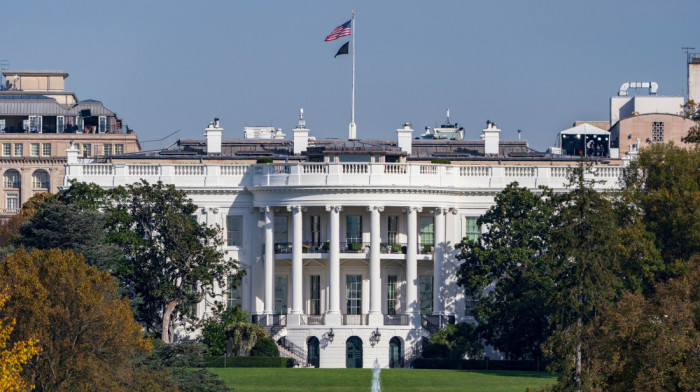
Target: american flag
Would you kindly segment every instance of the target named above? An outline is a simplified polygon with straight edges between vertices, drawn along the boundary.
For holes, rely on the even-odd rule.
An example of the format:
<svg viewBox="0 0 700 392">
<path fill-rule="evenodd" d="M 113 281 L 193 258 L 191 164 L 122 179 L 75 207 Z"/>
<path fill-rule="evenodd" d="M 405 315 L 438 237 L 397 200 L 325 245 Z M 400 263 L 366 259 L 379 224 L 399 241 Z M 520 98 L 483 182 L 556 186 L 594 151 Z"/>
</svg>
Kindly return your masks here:
<svg viewBox="0 0 700 392">
<path fill-rule="evenodd" d="M 332 41 L 342 37 L 349 36 L 351 33 L 351 20 L 348 21 L 341 25 L 335 28 L 325 39 L 326 42 Z"/>
</svg>

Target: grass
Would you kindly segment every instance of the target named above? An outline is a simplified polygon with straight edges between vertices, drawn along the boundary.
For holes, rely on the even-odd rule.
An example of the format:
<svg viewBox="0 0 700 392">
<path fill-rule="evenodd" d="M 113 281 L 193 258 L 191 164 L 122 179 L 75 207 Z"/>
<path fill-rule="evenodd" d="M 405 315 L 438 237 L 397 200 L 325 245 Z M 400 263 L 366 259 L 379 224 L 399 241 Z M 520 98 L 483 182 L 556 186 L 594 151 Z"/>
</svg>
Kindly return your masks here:
<svg viewBox="0 0 700 392">
<path fill-rule="evenodd" d="M 538 387 L 555 383 L 556 376 L 542 372 L 500 371 L 435 370 L 415 369 L 382 369 L 381 374 L 381 391 L 386 392 L 411 391 L 429 391 L 452 392 L 460 391 L 479 392 L 483 391 L 496 392 L 523 392 L 528 387 Z M 372 374 L 370 369 L 325 369 L 257 368 L 211 368 L 210 370 L 219 375 L 237 392 L 257 391 L 264 392 L 289 391 L 331 391 L 335 392 L 370 391 Z"/>
</svg>

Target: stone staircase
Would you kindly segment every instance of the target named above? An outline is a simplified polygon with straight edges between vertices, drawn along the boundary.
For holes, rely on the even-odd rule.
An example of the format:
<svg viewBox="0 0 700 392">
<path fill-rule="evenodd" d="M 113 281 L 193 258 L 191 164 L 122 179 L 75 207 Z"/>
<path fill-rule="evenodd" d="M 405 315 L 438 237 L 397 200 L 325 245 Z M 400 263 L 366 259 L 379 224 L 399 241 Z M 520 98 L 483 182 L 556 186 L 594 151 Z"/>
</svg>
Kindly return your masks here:
<svg viewBox="0 0 700 392">
<path fill-rule="evenodd" d="M 291 358 L 295 361 L 295 367 L 312 367 L 307 361 L 306 351 L 300 347 L 294 344 L 285 337 L 282 337 L 278 339 L 277 338 L 276 343 L 280 352 L 280 356 L 284 357 Z"/>
</svg>

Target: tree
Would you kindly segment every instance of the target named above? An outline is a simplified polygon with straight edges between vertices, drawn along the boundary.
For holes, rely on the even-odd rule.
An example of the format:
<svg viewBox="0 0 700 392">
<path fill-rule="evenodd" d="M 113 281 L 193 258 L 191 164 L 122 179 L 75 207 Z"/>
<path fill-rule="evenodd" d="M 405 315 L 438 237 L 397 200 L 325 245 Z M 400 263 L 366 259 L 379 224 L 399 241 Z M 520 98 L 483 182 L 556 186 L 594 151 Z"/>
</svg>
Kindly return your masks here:
<svg viewBox="0 0 700 392">
<path fill-rule="evenodd" d="M 9 247 L 13 242 L 15 237 L 19 232 L 20 226 L 30 218 L 45 201 L 57 199 L 57 195 L 49 193 L 40 193 L 33 196 L 24 203 L 19 213 L 12 216 L 4 222 L 0 223 L 0 247 Z"/>
<path fill-rule="evenodd" d="M 653 390 L 678 391 L 696 391 L 700 381 L 700 256 L 695 256 L 688 271 L 684 275 L 658 284 L 652 297 L 646 298 L 639 294 L 627 293 L 617 305 L 610 308 L 602 315 L 600 324 L 592 328 L 591 337 L 594 356 L 591 362 L 592 372 L 600 376 L 591 379 L 590 390 L 611 391 Z"/>
<path fill-rule="evenodd" d="M 244 321 L 231 324 L 226 327 L 227 347 L 227 355 L 242 356 L 247 356 L 250 354 L 250 350 L 254 347 L 258 340 L 267 336 L 267 332 L 258 324 L 252 324 Z"/>
<path fill-rule="evenodd" d="M 549 246 L 550 231 L 553 224 L 555 200 L 551 191 L 545 189 L 539 195 L 513 182 L 495 197 L 495 205 L 476 221 L 480 227 L 484 225 L 489 229 L 477 242 L 466 238 L 456 247 L 460 250 L 456 258 L 462 261 L 458 271 L 458 282 L 470 294 L 477 298 L 476 317 L 486 341 L 511 358 L 531 357 L 536 358 L 541 356 L 539 345 L 549 336 L 549 317 L 553 306 L 547 302 L 553 294 L 554 286 L 551 276 L 550 259 L 544 256 Z"/>
<path fill-rule="evenodd" d="M 226 327 L 232 324 L 246 322 L 249 317 L 248 312 L 242 311 L 240 306 L 227 307 L 218 302 L 214 308 L 212 315 L 204 320 L 202 328 L 202 336 L 203 342 L 207 347 L 208 355 L 217 356 L 223 356 L 226 352 L 227 339 L 226 336 Z"/>
<path fill-rule="evenodd" d="M 592 188 L 593 182 L 585 180 L 585 173 L 590 169 L 582 165 L 573 171 L 572 180 L 573 190 L 562 196 L 555 213 L 555 218 L 547 257 L 551 258 L 552 272 L 556 287 L 555 293 L 550 300 L 553 311 L 551 316 L 553 332 L 545 345 L 545 351 L 552 360 L 550 369 L 560 374 L 558 390 L 578 390 L 594 376 L 584 368 L 590 360 L 589 351 L 591 341 L 586 339 L 585 332 L 602 310 L 613 301 L 623 284 L 616 273 L 619 265 L 616 254 L 618 244 L 612 202 Z"/>
<path fill-rule="evenodd" d="M 17 341 L 10 347 L 8 343 L 14 328 L 15 323 L 15 319 L 5 320 L 0 319 L 0 390 L 8 392 L 19 392 L 35 388 L 21 377 L 22 368 L 27 364 L 27 362 L 39 352 L 36 339 L 32 339 L 25 341 Z M 0 292 L 0 312 L 2 312 L 8 297 L 4 292 Z"/>
<path fill-rule="evenodd" d="M 14 242 L 18 245 L 26 248 L 47 249 L 53 248 L 66 250 L 70 249 L 77 253 L 83 254 L 88 264 L 96 266 L 101 269 L 109 269 L 115 267 L 122 256 L 121 251 L 117 246 L 105 243 L 105 218 L 103 213 L 92 209 L 83 209 L 74 204 L 67 204 L 55 199 L 50 199 L 37 206 L 34 213 L 21 226 Z"/>
<path fill-rule="evenodd" d="M 22 249 L 0 261 L 0 287 L 6 287 L 10 297 L 0 317 L 11 317 L 17 321 L 11 336 L 12 343 L 36 338 L 41 351 L 31 362 L 26 373 L 27 379 L 35 383 L 39 391 L 120 391 L 129 389 L 121 381 L 124 374 L 135 371 L 131 361 L 147 355 L 151 349 L 150 341 L 142 337 L 142 329 L 133 319 L 127 299 L 119 299 L 116 281 L 109 274 L 85 263 L 84 258 L 69 251 L 53 250 L 35 250 L 30 253 Z"/>
<path fill-rule="evenodd" d="M 475 325 L 468 323 L 458 323 L 456 324 L 451 324 L 430 336 L 428 340 L 428 347 L 423 349 L 425 350 L 441 353 L 443 358 L 463 359 L 465 355 L 472 359 L 476 359 L 481 358 L 483 351 L 483 346 L 479 334 Z"/>
<path fill-rule="evenodd" d="M 700 143 L 700 105 L 693 100 L 689 100 L 681 107 L 682 109 L 681 115 L 686 118 L 694 120 L 697 123 L 689 129 L 689 133 L 684 137 L 680 140 L 684 143 L 693 143 L 697 144 Z"/>
<path fill-rule="evenodd" d="M 236 271 L 237 262 L 225 258 L 220 248 L 223 242 L 219 227 L 210 227 L 205 224 L 198 224 L 191 216 L 197 208 L 183 191 L 178 190 L 172 185 L 166 185 L 161 182 L 151 184 L 144 181 L 126 187 L 126 192 L 114 194 L 109 213 L 111 229 L 107 239 L 120 246 L 125 256 L 116 273 L 128 292 L 138 300 L 135 304 L 137 317 L 151 331 L 159 332 L 163 341 L 170 344 L 175 326 L 188 323 L 195 318 L 194 306 L 208 294 L 213 295 L 212 289 L 215 282 L 223 287 L 227 277 Z"/>
</svg>

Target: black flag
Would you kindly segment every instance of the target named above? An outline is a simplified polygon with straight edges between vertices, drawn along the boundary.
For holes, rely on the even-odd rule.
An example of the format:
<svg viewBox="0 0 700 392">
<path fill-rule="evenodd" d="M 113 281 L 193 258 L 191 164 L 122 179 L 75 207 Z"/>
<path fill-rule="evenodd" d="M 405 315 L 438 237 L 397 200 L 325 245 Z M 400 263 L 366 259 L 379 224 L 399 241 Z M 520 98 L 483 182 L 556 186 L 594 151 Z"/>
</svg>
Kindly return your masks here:
<svg viewBox="0 0 700 392">
<path fill-rule="evenodd" d="M 347 54 L 349 53 L 349 41 L 348 41 L 340 47 L 340 48 L 334 57 L 334 58 L 338 56 L 338 55 Z"/>
</svg>

